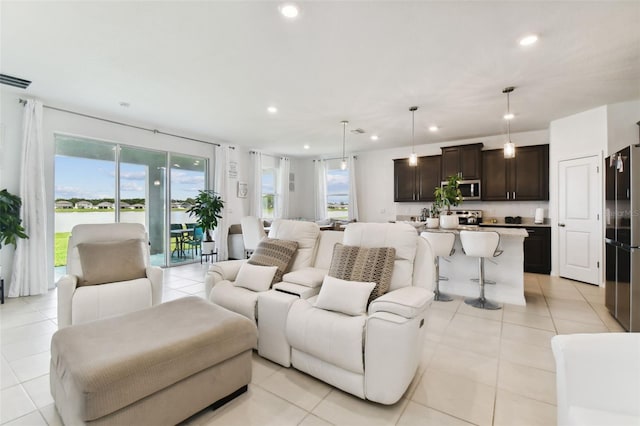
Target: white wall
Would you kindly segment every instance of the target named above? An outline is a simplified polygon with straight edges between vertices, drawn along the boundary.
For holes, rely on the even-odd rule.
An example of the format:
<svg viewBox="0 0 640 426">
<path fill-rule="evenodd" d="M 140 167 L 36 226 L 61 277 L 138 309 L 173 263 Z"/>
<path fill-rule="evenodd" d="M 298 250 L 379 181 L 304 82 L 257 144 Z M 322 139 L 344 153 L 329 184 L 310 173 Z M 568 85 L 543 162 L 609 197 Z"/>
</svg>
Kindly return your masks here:
<svg viewBox="0 0 640 426">
<path fill-rule="evenodd" d="M 559 161 L 595 155 L 602 158 L 607 148 L 607 106 L 597 108 L 550 122 L 550 200 L 549 205 L 552 230 L 552 275 L 558 275 L 559 259 L 557 217 L 559 181 L 558 174 Z M 601 173 L 601 187 L 604 188 L 604 173 Z M 602 240 L 602 229 L 600 239 Z M 599 257 L 603 259 L 600 252 Z"/>
<path fill-rule="evenodd" d="M 636 100 L 622 103 L 608 105 L 607 109 L 608 133 L 608 140 L 606 156 L 610 155 L 630 145 L 640 143 L 639 133 L 640 129 L 636 123 L 640 121 L 640 100 Z"/>
</svg>

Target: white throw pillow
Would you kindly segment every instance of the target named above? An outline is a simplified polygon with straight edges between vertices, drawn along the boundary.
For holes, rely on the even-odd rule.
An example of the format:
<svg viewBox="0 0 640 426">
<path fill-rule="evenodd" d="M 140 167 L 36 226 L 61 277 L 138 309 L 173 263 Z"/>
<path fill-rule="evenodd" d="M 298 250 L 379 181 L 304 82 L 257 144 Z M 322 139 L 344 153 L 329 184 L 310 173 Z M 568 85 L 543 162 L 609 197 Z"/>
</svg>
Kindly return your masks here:
<svg viewBox="0 0 640 426">
<path fill-rule="evenodd" d="M 258 292 L 266 291 L 270 289 L 274 275 L 276 274 L 277 266 L 265 266 L 255 265 L 248 263 L 244 263 L 240 268 L 234 283 L 235 286 L 246 288 L 253 291 Z"/>
<path fill-rule="evenodd" d="M 366 312 L 367 304 L 370 295 L 376 284 L 373 282 L 368 282 L 348 281 L 328 276 L 326 276 L 320 289 L 320 292 L 314 305 L 317 308 L 334 311 L 350 315 L 360 315 Z"/>
</svg>

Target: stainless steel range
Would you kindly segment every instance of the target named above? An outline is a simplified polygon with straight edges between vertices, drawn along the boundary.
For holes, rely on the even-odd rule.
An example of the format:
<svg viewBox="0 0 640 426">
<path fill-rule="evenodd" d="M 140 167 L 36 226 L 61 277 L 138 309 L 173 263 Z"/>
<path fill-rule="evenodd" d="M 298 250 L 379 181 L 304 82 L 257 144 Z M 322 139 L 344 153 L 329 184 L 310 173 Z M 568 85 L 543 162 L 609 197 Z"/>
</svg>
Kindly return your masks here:
<svg viewBox="0 0 640 426">
<path fill-rule="evenodd" d="M 459 224 L 462 225 L 479 225 L 482 221 L 483 214 L 482 210 L 452 210 L 452 213 L 458 216 Z"/>
</svg>

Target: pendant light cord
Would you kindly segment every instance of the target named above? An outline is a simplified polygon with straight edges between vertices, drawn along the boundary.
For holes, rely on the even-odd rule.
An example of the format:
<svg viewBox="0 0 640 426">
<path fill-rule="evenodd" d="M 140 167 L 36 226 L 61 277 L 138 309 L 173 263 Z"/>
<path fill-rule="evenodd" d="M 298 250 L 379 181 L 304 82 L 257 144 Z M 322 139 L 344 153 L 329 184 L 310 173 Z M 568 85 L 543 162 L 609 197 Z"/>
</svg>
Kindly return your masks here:
<svg viewBox="0 0 640 426">
<path fill-rule="evenodd" d="M 507 120 L 508 138 L 508 142 L 511 142 L 510 135 L 510 123 L 511 119 L 509 119 Z M 507 92 L 507 99 L 508 109 L 507 114 L 510 115 L 510 92 Z"/>
<path fill-rule="evenodd" d="M 343 139 L 342 160 L 345 161 L 346 161 L 345 156 L 345 148 L 346 130 L 346 126 L 348 122 L 346 121 L 344 121 L 342 122 L 343 126 Z"/>
</svg>

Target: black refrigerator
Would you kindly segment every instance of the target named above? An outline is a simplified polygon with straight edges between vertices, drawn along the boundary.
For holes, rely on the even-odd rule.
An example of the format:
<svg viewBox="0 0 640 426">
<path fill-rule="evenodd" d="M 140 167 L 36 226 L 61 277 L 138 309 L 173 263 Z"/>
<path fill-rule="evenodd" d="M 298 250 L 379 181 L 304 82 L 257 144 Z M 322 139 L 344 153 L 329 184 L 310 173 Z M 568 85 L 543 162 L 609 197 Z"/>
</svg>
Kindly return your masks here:
<svg viewBox="0 0 640 426">
<path fill-rule="evenodd" d="M 640 145 L 632 145 L 608 157 L 605 162 L 606 176 L 606 193 L 605 272 L 606 277 L 605 304 L 610 312 L 627 331 L 636 332 L 640 331 Z"/>
</svg>

